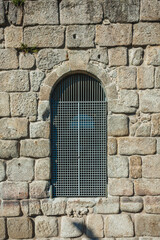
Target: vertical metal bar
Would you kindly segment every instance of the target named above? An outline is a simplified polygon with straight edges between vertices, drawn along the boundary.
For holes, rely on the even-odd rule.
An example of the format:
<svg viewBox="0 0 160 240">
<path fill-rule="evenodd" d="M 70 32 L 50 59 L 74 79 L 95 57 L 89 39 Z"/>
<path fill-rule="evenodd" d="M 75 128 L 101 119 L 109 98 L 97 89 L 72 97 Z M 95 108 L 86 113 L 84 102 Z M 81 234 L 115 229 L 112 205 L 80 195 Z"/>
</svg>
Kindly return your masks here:
<svg viewBox="0 0 160 240">
<path fill-rule="evenodd" d="M 79 123 L 80 125 L 79 120 L 79 114 L 80 116 L 79 111 L 79 101 L 78 104 L 78 196 L 80 196 L 80 126 Z"/>
</svg>

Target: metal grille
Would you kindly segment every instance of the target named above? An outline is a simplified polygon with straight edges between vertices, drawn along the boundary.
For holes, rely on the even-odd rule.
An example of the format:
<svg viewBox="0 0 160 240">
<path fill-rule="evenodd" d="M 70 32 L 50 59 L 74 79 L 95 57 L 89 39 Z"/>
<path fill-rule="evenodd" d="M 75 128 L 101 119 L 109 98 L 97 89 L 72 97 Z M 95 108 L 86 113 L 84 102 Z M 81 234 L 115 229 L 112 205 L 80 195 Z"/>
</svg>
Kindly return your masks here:
<svg viewBox="0 0 160 240">
<path fill-rule="evenodd" d="M 107 185 L 106 177 L 106 155 L 107 157 L 106 148 L 106 130 L 106 104 L 104 91 L 99 82 L 91 77 L 81 74 L 76 74 L 63 79 L 54 90 L 51 100 L 51 119 L 52 123 L 51 127 L 52 173 L 53 196 L 106 196 L 106 183 Z"/>
</svg>

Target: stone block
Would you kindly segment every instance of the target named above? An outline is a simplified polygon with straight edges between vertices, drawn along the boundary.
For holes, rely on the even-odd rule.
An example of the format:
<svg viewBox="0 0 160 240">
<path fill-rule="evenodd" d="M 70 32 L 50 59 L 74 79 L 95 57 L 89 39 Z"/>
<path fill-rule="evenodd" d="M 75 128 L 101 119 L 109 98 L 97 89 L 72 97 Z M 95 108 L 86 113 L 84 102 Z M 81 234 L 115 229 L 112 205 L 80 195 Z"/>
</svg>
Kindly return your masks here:
<svg viewBox="0 0 160 240">
<path fill-rule="evenodd" d="M 52 87 L 51 87 L 47 85 L 42 85 L 44 86 L 41 86 L 40 90 L 39 99 L 40 101 L 44 101 L 49 99 L 50 94 L 52 91 Z"/>
<path fill-rule="evenodd" d="M 6 159 L 11 158 L 18 157 L 18 148 L 17 141 L 4 140 L 0 140 L 0 158 L 2 158 Z"/>
<path fill-rule="evenodd" d="M 119 154 L 124 155 L 145 155 L 154 154 L 156 151 L 156 140 L 153 138 L 148 138 L 139 137 L 135 138 L 119 138 L 118 142 L 119 150 Z M 145 149 L 144 147 L 145 145 Z"/>
<path fill-rule="evenodd" d="M 102 6 L 100 2 L 95 0 L 84 0 L 80 1 L 76 0 L 65 0 L 60 3 L 60 20 L 61 24 L 68 24 L 66 25 L 75 24 L 86 24 L 99 23 L 102 21 L 103 15 L 103 11 Z"/>
<path fill-rule="evenodd" d="M 0 218 L 0 239 L 6 239 L 6 228 L 5 219 L 4 218 Z M 0 3 L 0 11 L 1 9 L 1 1 Z M 0 16 L 0 21 L 1 19 L 1 14 Z"/>
<path fill-rule="evenodd" d="M 52 237 L 56 237 L 58 234 L 58 223 L 57 218 L 53 217 L 41 216 L 39 216 L 35 218 L 35 231 L 36 237 L 42 238 L 47 237 L 45 238 Z"/>
<path fill-rule="evenodd" d="M 156 215 L 148 215 L 144 214 L 142 215 L 139 214 L 135 215 L 135 234 L 138 236 L 146 236 L 159 237 L 160 235 L 160 216 Z"/>
<path fill-rule="evenodd" d="M 50 114 L 50 105 L 49 101 L 39 101 L 38 108 L 38 120 L 45 121 L 49 120 Z"/>
<path fill-rule="evenodd" d="M 50 178 L 50 173 L 51 171 L 50 166 L 50 162 L 51 162 L 50 158 L 42 158 L 44 159 L 40 159 L 36 160 L 35 167 L 35 176 L 36 180 L 49 180 Z"/>
<path fill-rule="evenodd" d="M 96 205 L 95 207 L 95 211 L 96 213 L 105 214 L 112 214 L 119 213 L 120 204 L 119 203 L 119 197 L 109 197 L 105 199 L 100 199 Z"/>
<path fill-rule="evenodd" d="M 108 110 L 112 112 L 110 113 L 135 113 L 136 111 L 136 107 L 128 106 L 122 102 L 116 99 L 111 99 L 113 100 L 109 100 L 108 103 Z M 129 100 L 128 96 L 127 98 L 128 104 L 131 104 L 132 105 L 133 100 L 135 103 L 135 100 L 131 99 Z"/>
<path fill-rule="evenodd" d="M 83 226 L 84 222 L 83 218 L 71 218 L 64 216 L 61 219 L 61 237 L 67 238 L 74 237 L 72 238 L 77 237 L 78 237 L 82 235 L 83 233 Z"/>
<path fill-rule="evenodd" d="M 8 48 L 20 48 L 23 41 L 23 29 L 22 27 L 8 26 L 10 27 L 6 27 L 5 30 L 5 47 Z"/>
<path fill-rule="evenodd" d="M 107 237 L 130 237 L 134 236 L 133 223 L 129 215 L 120 214 L 122 215 L 110 215 L 106 216 L 105 220 L 105 224 L 104 229 L 106 238 Z"/>
<path fill-rule="evenodd" d="M 5 17 L 4 4 L 2 0 L 0 2 L 0 25 L 4 25 L 5 23 Z"/>
<path fill-rule="evenodd" d="M 21 156 L 32 157 L 36 158 L 47 157 L 50 155 L 50 145 L 49 140 L 44 139 L 40 139 L 36 140 L 29 139 L 27 140 L 23 140 L 21 141 L 21 145 L 20 152 Z"/>
<path fill-rule="evenodd" d="M 0 92 L 0 117 L 3 117 L 10 116 L 10 108 L 9 99 L 9 95 L 8 93 Z"/>
<path fill-rule="evenodd" d="M 101 48 L 91 49 L 90 54 L 90 60 L 96 61 L 99 62 L 106 64 L 108 64 L 108 53 L 107 48 L 103 47 L 99 47 Z"/>
<path fill-rule="evenodd" d="M 135 194 L 140 196 L 149 195 L 160 195 L 160 179 L 139 179 L 135 180 L 135 185 L 134 183 L 135 189 Z"/>
<path fill-rule="evenodd" d="M 150 65 L 159 66 L 160 64 L 160 46 L 149 46 L 148 48 L 147 46 L 146 56 L 147 54 L 146 60 L 148 65 Z"/>
<path fill-rule="evenodd" d="M 44 215 L 65 215 L 66 204 L 66 200 L 64 199 L 60 199 L 57 198 L 53 199 L 46 199 L 41 201 L 41 208 Z"/>
<path fill-rule="evenodd" d="M 125 212 L 136 213 L 140 212 L 142 210 L 143 206 L 143 202 L 142 198 L 138 197 L 122 197 L 121 199 L 120 208 L 121 206 L 121 211 Z"/>
<path fill-rule="evenodd" d="M 159 21 L 160 19 L 160 2 L 157 0 L 142 0 L 141 3 L 140 15 L 140 19 L 143 21 Z"/>
<path fill-rule="evenodd" d="M 50 24 L 52 25 L 59 24 L 58 15 L 58 3 L 56 0 L 52 1 L 49 0 L 45 1 L 26 1 L 24 7 L 24 25 L 34 25 L 38 24 L 45 25 Z"/>
<path fill-rule="evenodd" d="M 136 81 L 137 75 L 137 71 L 135 67 L 120 67 L 118 70 L 118 84 L 120 88 L 125 89 L 132 89 L 136 88 Z"/>
<path fill-rule="evenodd" d="M 4 37 L 4 32 L 3 28 L 0 28 L 0 42 L 3 41 Z"/>
<path fill-rule="evenodd" d="M 31 89 L 31 90 L 35 92 L 39 91 L 41 84 L 45 77 L 45 73 L 41 71 L 37 70 L 35 71 L 31 71 L 30 73 Z"/>
<path fill-rule="evenodd" d="M 3 181 L 5 179 L 6 173 L 6 169 L 5 164 L 1 159 L 0 161 L 0 181 Z"/>
<path fill-rule="evenodd" d="M 150 122 L 145 122 L 147 123 L 141 123 L 139 127 L 137 128 L 135 136 L 138 137 L 149 137 L 151 132 L 151 126 Z"/>
<path fill-rule="evenodd" d="M 142 162 L 142 177 L 147 178 L 160 178 L 160 155 L 154 155 L 152 156 L 144 156 Z"/>
<path fill-rule="evenodd" d="M 142 89 L 153 88 L 154 86 L 154 67 L 150 66 L 148 67 L 138 67 L 137 74 L 137 88 Z"/>
<path fill-rule="evenodd" d="M 26 117 L 32 116 L 36 116 L 37 112 L 37 97 L 35 93 L 29 92 L 27 93 L 13 93 L 10 95 L 11 99 L 11 115 L 14 116 L 28 116 Z"/>
<path fill-rule="evenodd" d="M 23 137 L 27 137 L 28 135 L 28 120 L 24 118 L 1 118 L 0 121 L 0 139 L 19 139 Z"/>
<path fill-rule="evenodd" d="M 141 91 L 139 97 L 140 95 L 140 110 L 145 113 L 153 113 L 160 112 L 160 90 L 158 89 L 155 89 L 151 90 Z"/>
<path fill-rule="evenodd" d="M 47 181 L 32 181 L 34 182 L 30 183 L 30 197 L 33 198 L 39 199 L 43 198 L 47 198 L 49 195 L 49 182 Z"/>
<path fill-rule="evenodd" d="M 123 89 L 121 90 L 120 91 L 120 98 L 121 104 L 122 102 L 125 106 L 133 108 L 131 107 L 133 107 L 137 108 L 139 105 L 139 99 L 138 94 L 136 90 L 127 90 Z"/>
<path fill-rule="evenodd" d="M 7 200 L 9 200 L 24 199 L 28 198 L 28 184 L 24 182 L 3 182 L 2 185 L 2 199 Z"/>
<path fill-rule="evenodd" d="M 123 156 L 109 156 L 108 161 L 108 177 L 113 178 L 119 178 L 128 177 L 129 173 L 128 175 L 129 169 L 128 158 Z"/>
<path fill-rule="evenodd" d="M 160 67 L 159 67 L 155 69 L 155 88 L 160 88 Z"/>
<path fill-rule="evenodd" d="M 64 61 L 67 60 L 67 51 L 63 49 L 43 49 L 38 52 L 37 61 L 37 65 L 39 69 L 45 70 L 53 68 L 54 66 L 59 64 Z"/>
<path fill-rule="evenodd" d="M 138 66 L 142 64 L 143 62 L 144 51 L 143 48 L 139 47 L 140 48 L 133 48 L 129 50 L 129 61 L 130 65 Z"/>
<path fill-rule="evenodd" d="M 86 224 L 86 235 L 91 238 L 99 237 L 103 237 L 103 220 L 101 215 L 97 214 L 92 214 L 88 216 L 87 215 Z"/>
<path fill-rule="evenodd" d="M 27 53 L 20 53 L 19 62 L 20 68 L 25 69 L 30 69 L 34 68 L 35 64 L 35 58 L 33 54 Z"/>
<path fill-rule="evenodd" d="M 18 67 L 18 62 L 17 51 L 13 49 L 9 48 L 7 49 L 0 49 L 0 69 L 17 69 Z"/>
<path fill-rule="evenodd" d="M 146 213 L 153 214 L 160 214 L 160 197 L 158 196 L 148 196 L 144 197 L 144 209 Z"/>
<path fill-rule="evenodd" d="M 130 159 L 130 166 L 129 164 L 130 168 L 130 177 L 135 179 L 137 178 L 141 178 L 142 176 L 142 161 L 140 156 L 131 156 Z"/>
<path fill-rule="evenodd" d="M 1 216 L 8 217 L 19 216 L 21 212 L 20 209 L 20 205 L 19 201 L 14 200 L 12 201 L 5 200 L 1 201 L 0 199 L 0 216 L 3 217 Z"/>
<path fill-rule="evenodd" d="M 112 115 L 108 116 L 108 135 L 111 136 L 124 136 L 128 135 L 128 117 L 124 115 Z"/>
<path fill-rule="evenodd" d="M 89 51 L 86 52 L 85 50 L 79 51 L 75 50 L 71 50 L 68 52 L 69 56 L 69 68 L 70 66 L 69 72 L 71 68 L 72 71 L 79 69 L 87 70 L 87 68 L 89 60 L 90 54 L 89 56 Z"/>
<path fill-rule="evenodd" d="M 39 121 L 41 122 L 30 123 L 30 138 L 44 138 L 49 139 L 50 133 L 50 123 L 48 122 Z"/>
<path fill-rule="evenodd" d="M 160 138 L 157 138 L 157 153 L 160 154 Z"/>
<path fill-rule="evenodd" d="M 62 26 L 36 26 L 32 27 L 26 27 L 24 30 L 24 44 L 26 44 L 29 46 L 27 47 L 32 47 L 36 46 L 37 48 L 48 47 L 52 47 L 56 48 L 58 47 L 62 47 L 64 43 L 64 27 Z"/>
<path fill-rule="evenodd" d="M 36 199 L 30 199 L 32 200 L 28 199 L 30 200 L 26 199 L 28 200 L 22 200 L 21 203 L 21 209 L 24 216 L 32 216 L 41 215 L 40 201 Z"/>
<path fill-rule="evenodd" d="M 11 181 L 29 181 L 33 180 L 34 176 L 34 160 L 29 158 L 16 158 L 18 159 L 14 159 L 8 162 L 7 167 L 7 172 L 8 180 Z"/>
<path fill-rule="evenodd" d="M 121 178 L 119 179 L 109 179 L 109 194 L 113 196 L 131 196 L 133 193 L 133 185 L 132 181 L 126 178 Z"/>
<path fill-rule="evenodd" d="M 111 67 L 114 66 L 123 66 L 127 65 L 127 48 L 123 47 L 117 47 L 115 48 L 111 48 L 108 50 L 109 60 L 109 64 Z"/>
<path fill-rule="evenodd" d="M 67 31 L 66 35 L 67 41 L 67 47 L 70 48 L 85 48 L 94 47 L 95 32 L 95 28 L 94 26 L 84 25 L 83 26 L 79 25 L 80 26 L 76 25 L 77 26 L 73 25 L 67 27 Z"/>
<path fill-rule="evenodd" d="M 138 45 L 142 46 L 147 45 L 156 45 L 160 44 L 160 38 L 159 23 L 149 23 L 141 22 L 139 23 L 134 25 L 133 36 L 133 45 Z"/>
<path fill-rule="evenodd" d="M 32 220 L 29 218 L 24 217 L 20 217 L 18 218 L 11 218 L 7 219 L 7 223 L 8 233 L 9 237 L 15 239 L 32 238 L 33 236 L 33 227 Z"/>
<path fill-rule="evenodd" d="M 17 25 L 21 25 L 22 24 L 23 14 L 23 7 L 21 6 L 19 7 L 15 6 L 15 4 L 11 2 L 9 2 L 9 4 L 8 9 L 6 6 L 6 8 L 8 15 L 8 22 L 11 24 Z M 6 3 L 7 5 L 7 2 Z"/>
<path fill-rule="evenodd" d="M 139 13 L 140 7 L 139 0 L 135 0 L 131 2 L 130 1 L 112 0 L 108 0 L 110 1 L 105 1 L 104 6 L 104 17 L 108 19 L 109 19 L 110 22 L 131 22 L 137 22 L 139 19 Z"/>
<path fill-rule="evenodd" d="M 115 155 L 117 152 L 117 142 L 116 138 L 110 138 L 109 136 L 108 141 L 108 154 L 111 155 Z"/>
<path fill-rule="evenodd" d="M 6 71 L 0 72 L 0 87 L 1 91 L 14 92 L 18 92 L 29 91 L 29 79 L 28 72 L 26 71 L 18 70 L 15 70 L 11 71 Z"/>
<path fill-rule="evenodd" d="M 132 28 L 131 24 L 111 24 L 109 25 L 97 25 L 96 30 L 96 43 L 101 46 L 111 46 L 109 47 L 116 46 L 127 46 L 131 44 L 132 38 Z"/>
</svg>

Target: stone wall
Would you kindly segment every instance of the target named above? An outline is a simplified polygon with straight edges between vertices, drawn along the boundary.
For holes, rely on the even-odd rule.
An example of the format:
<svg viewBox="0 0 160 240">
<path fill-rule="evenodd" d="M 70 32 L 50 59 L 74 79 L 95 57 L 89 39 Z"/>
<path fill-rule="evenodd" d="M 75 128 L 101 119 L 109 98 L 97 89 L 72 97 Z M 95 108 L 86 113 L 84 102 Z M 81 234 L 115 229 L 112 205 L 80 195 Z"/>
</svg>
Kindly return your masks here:
<svg viewBox="0 0 160 240">
<path fill-rule="evenodd" d="M 66 238 L 87 239 L 105 239 L 156 240 L 160 239 L 160 22 L 160 0 L 45 0 L 25 1 L 24 6 L 16 7 L 12 2 L 0 0 L 0 239 L 62 239 Z M 104 198 L 62 198 L 50 199 L 50 112 L 49 101 L 50 93 L 55 83 L 65 75 L 78 71 L 91 74 L 101 81 L 105 89 L 108 100 L 108 196 Z M 38 52 L 30 53 L 24 53 L 25 47 L 31 52 L 35 46 Z M 22 42 L 26 45 L 21 48 Z"/>
</svg>

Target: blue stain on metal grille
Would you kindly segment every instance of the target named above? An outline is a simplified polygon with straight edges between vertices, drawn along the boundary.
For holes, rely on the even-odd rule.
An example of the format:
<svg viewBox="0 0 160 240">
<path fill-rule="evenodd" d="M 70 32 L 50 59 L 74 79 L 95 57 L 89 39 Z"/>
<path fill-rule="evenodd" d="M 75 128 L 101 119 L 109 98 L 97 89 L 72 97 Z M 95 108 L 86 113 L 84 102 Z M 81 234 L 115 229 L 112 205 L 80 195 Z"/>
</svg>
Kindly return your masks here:
<svg viewBox="0 0 160 240">
<path fill-rule="evenodd" d="M 79 119 L 79 128 L 82 129 L 82 128 L 87 129 L 93 129 L 94 127 L 94 122 L 92 118 L 90 116 L 86 115 L 78 115 L 80 116 L 75 116 L 71 122 L 71 124 L 70 122 L 71 128 L 75 128 L 78 129 L 78 117 Z"/>
</svg>

